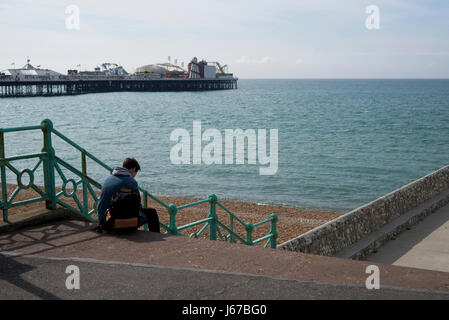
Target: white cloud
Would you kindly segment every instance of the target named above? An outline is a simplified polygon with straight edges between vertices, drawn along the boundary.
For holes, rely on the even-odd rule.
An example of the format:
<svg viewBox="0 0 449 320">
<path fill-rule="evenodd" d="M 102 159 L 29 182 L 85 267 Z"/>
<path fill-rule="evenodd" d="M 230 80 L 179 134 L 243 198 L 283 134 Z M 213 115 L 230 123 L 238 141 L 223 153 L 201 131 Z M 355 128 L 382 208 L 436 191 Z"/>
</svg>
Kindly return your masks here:
<svg viewBox="0 0 449 320">
<path fill-rule="evenodd" d="M 296 58 L 295 64 L 302 64 L 304 62 L 303 59 L 299 58 L 297 60 Z"/>
</svg>

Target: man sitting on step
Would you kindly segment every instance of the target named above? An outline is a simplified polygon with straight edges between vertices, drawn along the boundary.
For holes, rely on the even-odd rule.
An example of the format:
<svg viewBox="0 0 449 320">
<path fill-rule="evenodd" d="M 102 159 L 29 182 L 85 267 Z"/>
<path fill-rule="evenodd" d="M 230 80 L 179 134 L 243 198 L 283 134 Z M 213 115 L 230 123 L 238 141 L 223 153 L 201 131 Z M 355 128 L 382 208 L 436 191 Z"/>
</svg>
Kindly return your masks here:
<svg viewBox="0 0 449 320">
<path fill-rule="evenodd" d="M 156 210 L 152 208 L 147 208 L 143 209 L 140 203 L 140 195 L 137 181 L 134 179 L 141 167 L 135 158 L 126 158 L 123 162 L 122 167 L 116 167 L 111 175 L 107 177 L 103 184 L 99 200 L 97 209 L 99 225 L 97 230 L 101 232 L 103 230 L 109 231 L 134 230 L 148 222 L 149 231 L 160 232 L 159 221 Z M 133 209 L 132 206 L 123 211 L 123 204 L 131 203 L 129 199 L 134 199 L 135 203 L 136 212 L 132 213 Z M 134 217 L 126 217 L 127 214 L 134 215 Z M 123 212 L 117 214 L 116 210 L 120 210 Z M 120 206 L 119 200 L 123 200 Z"/>
</svg>

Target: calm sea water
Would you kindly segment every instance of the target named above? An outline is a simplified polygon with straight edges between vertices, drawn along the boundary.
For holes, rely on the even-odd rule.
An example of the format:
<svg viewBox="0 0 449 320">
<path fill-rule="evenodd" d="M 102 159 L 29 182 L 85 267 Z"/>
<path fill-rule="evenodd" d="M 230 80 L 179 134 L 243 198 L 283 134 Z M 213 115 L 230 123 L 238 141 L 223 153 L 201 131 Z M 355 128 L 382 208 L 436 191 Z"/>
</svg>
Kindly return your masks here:
<svg viewBox="0 0 449 320">
<path fill-rule="evenodd" d="M 137 177 L 139 183 L 155 194 L 194 197 L 204 197 L 213 192 L 220 198 L 264 203 L 281 204 L 310 209 L 333 210 L 341 213 L 355 208 L 435 170 L 449 163 L 449 80 L 247 80 L 241 79 L 238 90 L 208 92 L 124 93 L 111 93 L 61 97 L 0 99 L 0 127 L 12 127 L 38 124 L 45 118 L 51 119 L 57 129 L 111 166 L 120 165 L 124 157 L 133 156 L 141 163 L 142 171 Z M 224 129 L 279 129 L 279 169 L 274 176 L 259 176 L 259 165 L 173 165 L 170 160 L 170 150 L 176 144 L 170 140 L 170 133 L 177 128 L 184 128 L 192 134 L 192 120 L 201 120 L 203 130 L 215 128 L 224 134 Z M 39 151 L 41 147 L 41 134 L 28 132 L 19 136 L 15 134 L 6 134 L 6 155 Z M 57 155 L 71 163 L 80 167 L 80 154 L 54 137 Z M 89 173 L 102 182 L 108 173 L 89 161 Z"/>
</svg>

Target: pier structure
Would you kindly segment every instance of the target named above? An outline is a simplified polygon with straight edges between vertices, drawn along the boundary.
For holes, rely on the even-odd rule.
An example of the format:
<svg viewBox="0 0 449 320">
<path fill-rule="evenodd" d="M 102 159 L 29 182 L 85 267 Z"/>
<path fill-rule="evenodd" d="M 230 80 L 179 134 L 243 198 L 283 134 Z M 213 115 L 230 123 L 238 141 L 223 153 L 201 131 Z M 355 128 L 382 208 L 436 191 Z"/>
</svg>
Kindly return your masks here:
<svg viewBox="0 0 449 320">
<path fill-rule="evenodd" d="M 13 81 L 7 80 L 0 80 L 0 97 L 20 97 L 43 96 L 74 95 L 92 93 L 130 91 L 197 91 L 214 90 L 237 89 L 237 78 L 227 79 L 135 79 L 129 78 L 127 79 L 73 79 L 51 80 L 41 80 L 29 81 L 17 80 Z"/>
</svg>

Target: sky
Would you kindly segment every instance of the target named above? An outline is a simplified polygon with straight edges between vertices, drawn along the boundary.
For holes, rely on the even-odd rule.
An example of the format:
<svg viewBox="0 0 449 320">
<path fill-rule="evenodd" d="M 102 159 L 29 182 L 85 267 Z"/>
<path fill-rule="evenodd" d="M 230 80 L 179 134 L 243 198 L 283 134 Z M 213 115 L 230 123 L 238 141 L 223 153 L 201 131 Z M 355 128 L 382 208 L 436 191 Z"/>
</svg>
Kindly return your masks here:
<svg viewBox="0 0 449 320">
<path fill-rule="evenodd" d="M 193 0 L 189 1 L 167 0 L 163 1 L 133 0 L 125 1 L 107 0 L 0 0 L 0 70 L 25 65 L 28 56 L 33 64 L 66 74 L 68 69 L 91 70 L 105 62 L 118 63 L 130 72 L 142 65 L 166 62 L 170 58 L 186 65 L 194 57 L 224 64 L 239 78 L 449 78 L 449 1 L 445 0 L 332 0 Z M 376 10 L 366 10 L 375 5 Z"/>
</svg>

